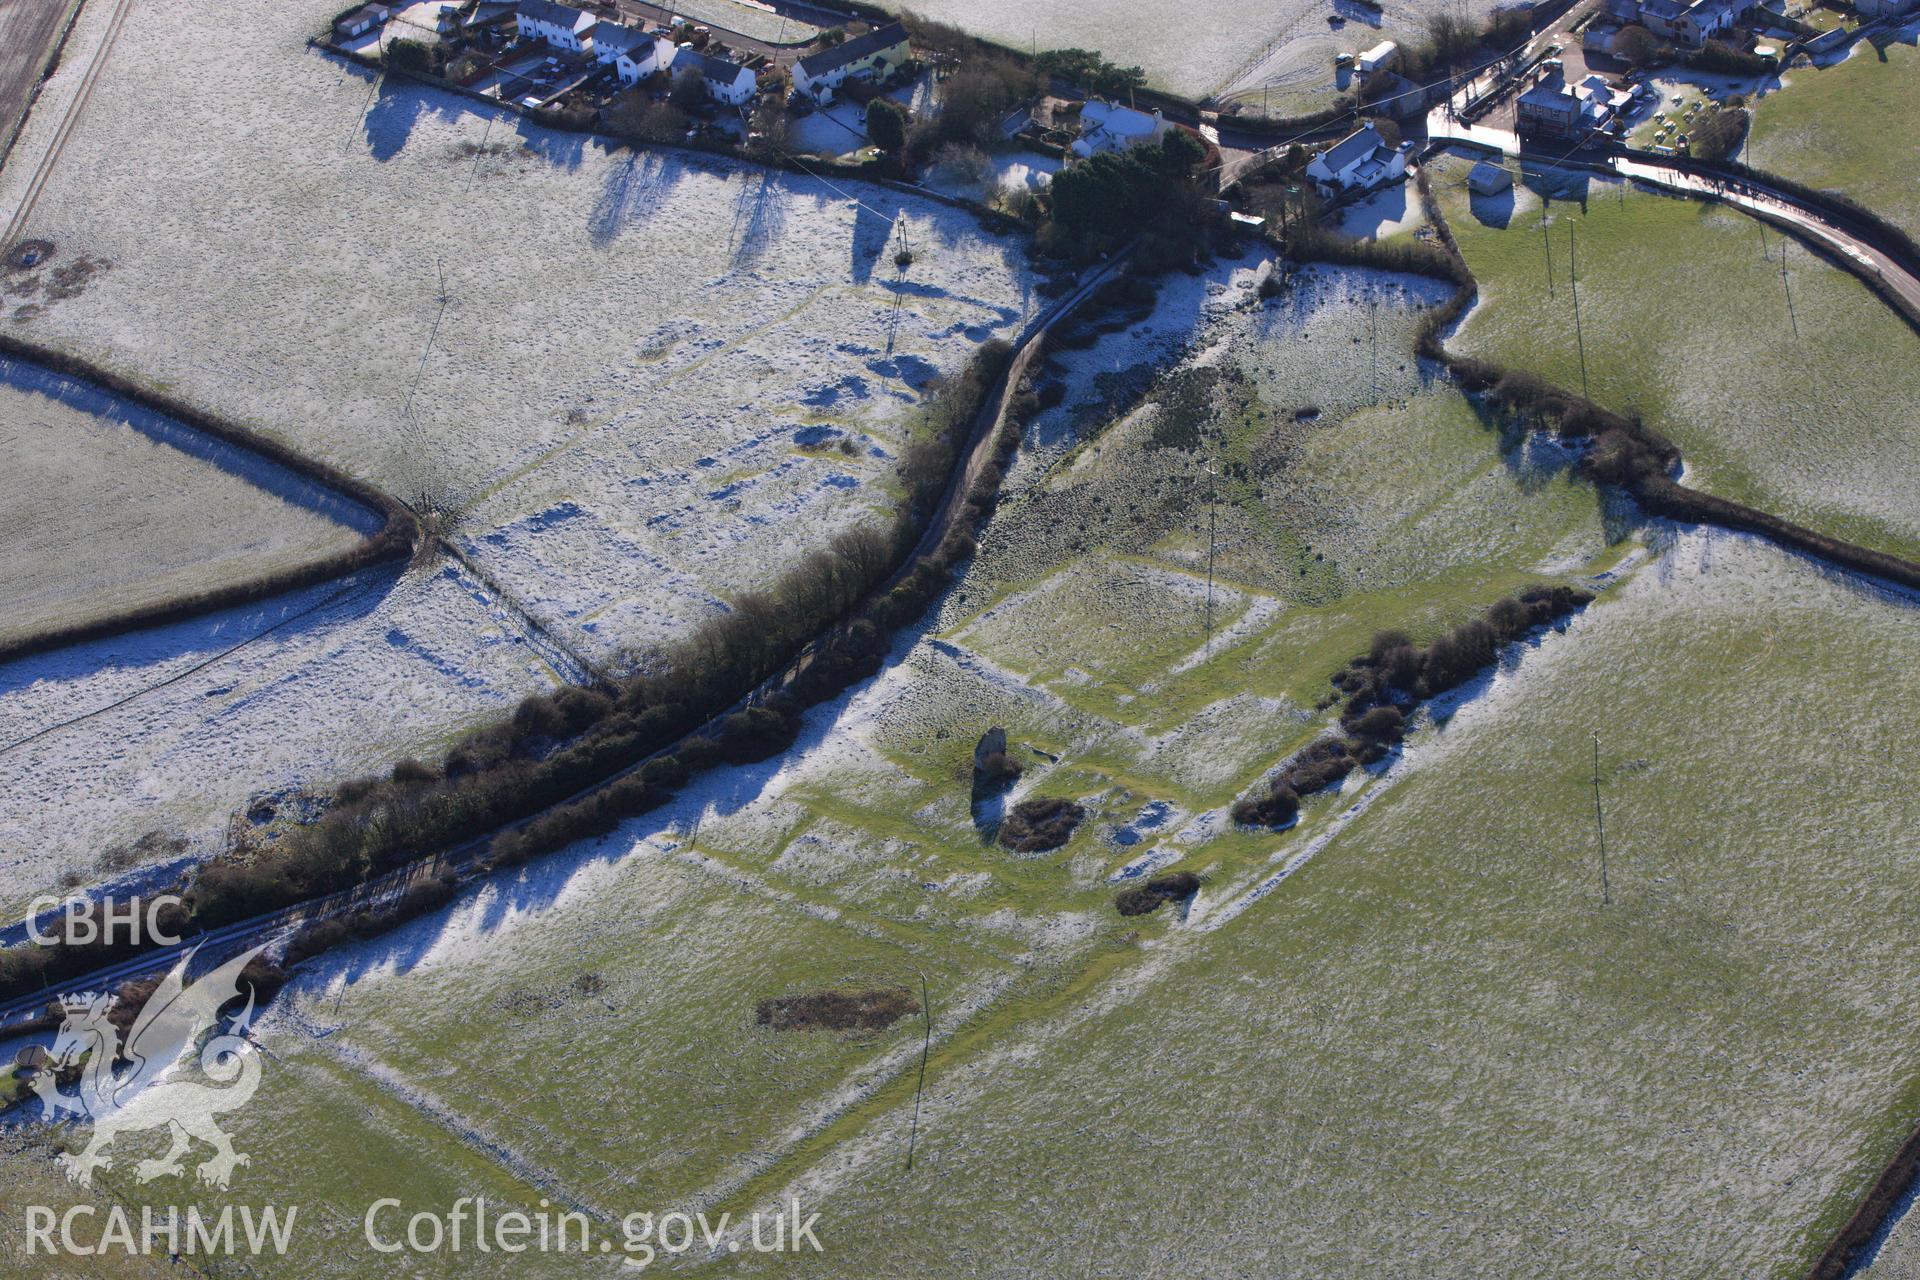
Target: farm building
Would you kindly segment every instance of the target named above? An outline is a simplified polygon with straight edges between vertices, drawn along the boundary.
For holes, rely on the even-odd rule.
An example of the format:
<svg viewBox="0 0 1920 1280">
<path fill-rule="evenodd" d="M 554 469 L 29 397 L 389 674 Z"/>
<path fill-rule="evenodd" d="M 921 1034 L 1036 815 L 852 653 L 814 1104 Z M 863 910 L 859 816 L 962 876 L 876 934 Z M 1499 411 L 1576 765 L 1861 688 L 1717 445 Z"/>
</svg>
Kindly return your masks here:
<svg viewBox="0 0 1920 1280">
<path fill-rule="evenodd" d="M 1467 185 L 1475 195 L 1494 195 L 1512 188 L 1513 180 L 1511 172 L 1502 165 L 1482 160 L 1468 174 Z"/>
<path fill-rule="evenodd" d="M 793 88 L 823 102 L 831 100 L 833 90 L 850 78 L 884 79 L 911 58 L 909 38 L 903 25 L 897 21 L 800 60 L 792 67 Z"/>
<path fill-rule="evenodd" d="M 1322 198 L 1330 198 L 1344 192 L 1370 190 L 1405 176 L 1407 164 L 1406 148 L 1390 147 L 1372 124 L 1368 124 L 1316 156 L 1307 166 L 1306 175 L 1316 183 Z"/>
<path fill-rule="evenodd" d="M 749 68 L 687 48 L 677 50 L 670 61 L 676 77 L 686 70 L 692 70 L 700 75 L 710 98 L 717 102 L 735 106 L 744 105 L 757 90 L 757 76 Z"/>
<path fill-rule="evenodd" d="M 1359 55 L 1357 65 L 1360 74 L 1369 74 L 1386 65 L 1398 51 L 1396 41 L 1383 41 Z"/>
<path fill-rule="evenodd" d="M 390 14 L 385 5 L 369 3 L 353 10 L 337 19 L 333 25 L 334 33 L 343 38 L 356 38 L 384 23 Z"/>
<path fill-rule="evenodd" d="M 582 51 L 590 42 L 590 33 L 596 24 L 596 19 L 581 10 L 549 0 L 521 0 L 516 15 L 518 33 L 524 38 L 541 40 L 552 46 L 573 51 Z"/>
<path fill-rule="evenodd" d="M 1170 128 L 1159 110 L 1148 113 L 1098 100 L 1089 100 L 1081 110 L 1081 134 L 1072 145 L 1073 153 L 1085 159 L 1100 151 L 1121 151 L 1130 147 L 1159 141 Z"/>
</svg>

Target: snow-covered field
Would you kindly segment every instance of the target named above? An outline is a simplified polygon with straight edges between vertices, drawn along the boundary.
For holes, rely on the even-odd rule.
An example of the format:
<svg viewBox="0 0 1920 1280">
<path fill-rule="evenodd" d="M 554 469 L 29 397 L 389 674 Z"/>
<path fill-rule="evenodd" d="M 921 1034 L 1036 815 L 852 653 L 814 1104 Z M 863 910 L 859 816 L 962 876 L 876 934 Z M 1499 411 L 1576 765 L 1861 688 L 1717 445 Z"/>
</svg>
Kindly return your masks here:
<svg viewBox="0 0 1920 1280">
<path fill-rule="evenodd" d="M 449 568 L 412 571 L 375 570 L 252 606 L 0 665 L 0 905 L 2 916 L 69 876 L 88 883 L 140 857 L 108 852 L 154 831 L 187 838 L 191 856 L 218 849 L 230 815 L 258 797 L 383 768 L 408 755 L 430 756 L 458 729 L 506 710 L 523 695 L 557 682 L 511 621 L 473 582 Z"/>
<path fill-rule="evenodd" d="M 618 150 L 495 115 L 454 96 L 372 76 L 302 46 L 333 8 L 280 5 L 234 25 L 221 59 L 205 57 L 205 32 L 229 11 L 199 0 L 178 6 L 136 6 L 25 230 L 58 245 L 54 264 L 107 260 L 82 292 L 0 320 L 22 336 L 68 349 L 293 441 L 410 499 L 427 494 L 462 507 L 461 536 L 502 583 L 604 658 L 657 643 L 886 501 L 894 465 L 928 380 L 1037 309 L 1020 243 L 987 236 L 969 214 L 935 202 L 676 152 Z M 102 33 L 98 16 L 83 23 L 0 185 L 0 211 L 18 199 Z M 914 255 L 904 272 L 893 261 L 903 239 Z"/>
<path fill-rule="evenodd" d="M 0 449 L 10 461 L 0 473 L 0 537 L 8 551 L 0 566 L 0 639 L 122 612 L 304 562 L 351 545 L 380 526 L 379 516 L 329 491 L 157 414 L 47 371 L 0 357 Z"/>
</svg>

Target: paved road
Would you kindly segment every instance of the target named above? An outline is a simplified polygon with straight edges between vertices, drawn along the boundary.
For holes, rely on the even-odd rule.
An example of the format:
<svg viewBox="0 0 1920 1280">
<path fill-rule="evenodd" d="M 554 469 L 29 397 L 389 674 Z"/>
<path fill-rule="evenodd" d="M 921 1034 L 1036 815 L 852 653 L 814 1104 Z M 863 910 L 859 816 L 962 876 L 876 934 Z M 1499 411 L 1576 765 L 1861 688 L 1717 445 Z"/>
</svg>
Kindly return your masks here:
<svg viewBox="0 0 1920 1280">
<path fill-rule="evenodd" d="M 1757 180 L 1725 180 L 1691 173 L 1659 163 L 1657 159 L 1623 155 L 1612 158 L 1610 167 L 1622 176 L 1705 198 L 1716 198 L 1741 209 L 1787 224 L 1830 250 L 1857 273 L 1873 275 L 1904 300 L 1917 315 L 1920 310 L 1920 264 L 1907 264 L 1840 225 L 1824 211 L 1799 205 L 1789 196 Z"/>
<path fill-rule="evenodd" d="M 0 158 L 5 156 L 20 125 L 48 61 L 79 0 L 0 0 Z"/>
</svg>

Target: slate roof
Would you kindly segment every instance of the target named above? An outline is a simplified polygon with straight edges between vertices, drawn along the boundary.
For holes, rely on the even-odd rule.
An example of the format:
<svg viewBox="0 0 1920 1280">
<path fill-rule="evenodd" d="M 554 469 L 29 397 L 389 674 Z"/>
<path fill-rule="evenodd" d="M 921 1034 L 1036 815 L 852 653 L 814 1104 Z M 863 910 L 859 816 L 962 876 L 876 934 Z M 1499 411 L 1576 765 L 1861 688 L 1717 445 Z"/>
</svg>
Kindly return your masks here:
<svg viewBox="0 0 1920 1280">
<path fill-rule="evenodd" d="M 704 78 L 731 85 L 736 82 L 741 71 L 747 69 L 738 64 L 694 50 L 680 49 L 673 60 L 672 69 L 677 76 L 684 67 L 699 71 Z"/>
<path fill-rule="evenodd" d="M 623 53 L 655 38 L 643 30 L 607 20 L 601 20 L 592 29 L 590 34 L 597 49 L 608 48 Z"/>
<path fill-rule="evenodd" d="M 549 23 L 567 30 L 580 31 L 582 21 L 592 21 L 587 14 L 577 8 L 547 0 L 520 0 L 518 12 L 529 19 Z"/>
<path fill-rule="evenodd" d="M 1328 149 L 1320 158 L 1330 172 L 1338 173 L 1359 160 L 1373 153 L 1375 149 L 1384 147 L 1384 140 L 1372 125 L 1366 125 Z"/>
</svg>

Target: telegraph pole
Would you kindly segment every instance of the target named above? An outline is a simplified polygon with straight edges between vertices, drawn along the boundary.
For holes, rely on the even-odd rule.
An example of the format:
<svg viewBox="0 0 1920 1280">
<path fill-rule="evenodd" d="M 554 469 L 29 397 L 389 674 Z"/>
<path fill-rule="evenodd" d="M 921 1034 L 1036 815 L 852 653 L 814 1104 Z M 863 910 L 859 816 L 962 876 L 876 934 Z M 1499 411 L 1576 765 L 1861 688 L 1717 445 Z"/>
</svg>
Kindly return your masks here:
<svg viewBox="0 0 1920 1280">
<path fill-rule="evenodd" d="M 1788 237 L 1783 234 L 1781 238 L 1781 254 L 1780 265 L 1781 277 L 1791 324 L 1795 338 L 1798 339 L 1797 319 L 1792 300 L 1787 268 L 1787 253 L 1789 242 Z"/>
<path fill-rule="evenodd" d="M 1577 229 L 1570 225 L 1570 282 L 1576 326 L 1576 335 L 1582 378 L 1582 394 L 1590 398 L 1588 383 L 1587 364 L 1584 353 L 1584 343 L 1577 289 Z"/>
<path fill-rule="evenodd" d="M 1205 609 L 1206 629 L 1206 640 L 1203 652 L 1206 657 L 1210 657 L 1211 638 L 1213 633 L 1214 570 L 1217 530 L 1216 486 L 1216 473 L 1214 460 L 1209 459 L 1208 466 L 1209 489 L 1208 494 L 1209 522 L 1209 534 L 1207 568 L 1207 585 Z"/>
<path fill-rule="evenodd" d="M 923 971 L 916 969 L 921 979 L 923 994 L 923 1050 L 915 1096 L 915 1103 L 906 1158 L 906 1169 L 910 1171 L 913 1166 L 914 1151 L 917 1139 L 917 1126 L 921 1108 L 928 1058 L 930 1052 L 931 1018 L 930 998 L 926 976 Z"/>
<path fill-rule="evenodd" d="M 1376 405 L 1379 401 L 1378 386 L 1377 334 L 1377 319 L 1378 299 L 1369 291 L 1369 321 L 1371 352 L 1370 360 L 1371 398 Z"/>
<path fill-rule="evenodd" d="M 1603 905 L 1610 905 L 1610 889 L 1604 833 L 1604 828 L 1600 786 L 1600 741 L 1597 731 L 1592 734 L 1593 750 L 1593 770 L 1592 781 L 1603 893 Z"/>
<path fill-rule="evenodd" d="M 1550 239 L 1548 232 L 1550 220 L 1543 211 L 1541 227 L 1543 235 L 1543 247 L 1545 254 L 1547 279 L 1550 300 L 1554 295 L 1554 285 L 1551 254 Z"/>
</svg>

